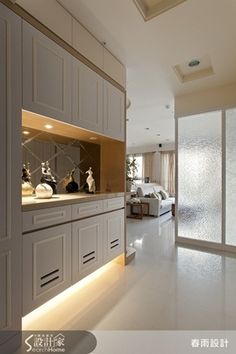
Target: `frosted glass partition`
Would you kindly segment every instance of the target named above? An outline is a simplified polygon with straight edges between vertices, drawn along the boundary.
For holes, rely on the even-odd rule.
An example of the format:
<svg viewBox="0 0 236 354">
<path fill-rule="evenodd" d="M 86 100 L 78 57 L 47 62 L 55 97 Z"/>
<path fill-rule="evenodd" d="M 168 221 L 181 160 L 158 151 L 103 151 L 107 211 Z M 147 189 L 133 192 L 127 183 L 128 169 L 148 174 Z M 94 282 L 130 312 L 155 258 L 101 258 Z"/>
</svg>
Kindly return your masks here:
<svg viewBox="0 0 236 354">
<path fill-rule="evenodd" d="M 193 239 L 221 243 L 222 239 L 222 226 L 221 224 L 222 202 L 221 192 L 222 188 L 222 161 L 221 116 L 221 112 L 217 111 L 178 119 L 178 236 Z"/>
<path fill-rule="evenodd" d="M 236 245 L 236 109 L 226 111 L 226 163 L 225 161 L 226 167 L 226 177 L 225 175 L 226 181 L 226 244 L 231 245 Z"/>
</svg>

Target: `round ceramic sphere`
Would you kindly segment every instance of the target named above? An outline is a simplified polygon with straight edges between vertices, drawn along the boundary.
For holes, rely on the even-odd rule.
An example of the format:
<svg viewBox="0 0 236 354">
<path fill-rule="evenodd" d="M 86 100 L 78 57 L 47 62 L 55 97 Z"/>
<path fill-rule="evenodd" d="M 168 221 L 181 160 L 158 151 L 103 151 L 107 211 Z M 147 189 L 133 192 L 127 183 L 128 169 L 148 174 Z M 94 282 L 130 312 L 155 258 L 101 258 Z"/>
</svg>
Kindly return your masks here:
<svg viewBox="0 0 236 354">
<path fill-rule="evenodd" d="M 46 183 L 41 183 L 36 187 L 35 191 L 36 197 L 40 199 L 44 199 L 48 198 L 47 199 L 52 197 L 53 193 L 53 188 L 52 190 L 51 186 Z"/>
<path fill-rule="evenodd" d="M 32 196 L 32 195 L 34 191 L 34 189 L 31 183 L 27 182 L 23 182 L 22 185 L 22 196 Z"/>
</svg>

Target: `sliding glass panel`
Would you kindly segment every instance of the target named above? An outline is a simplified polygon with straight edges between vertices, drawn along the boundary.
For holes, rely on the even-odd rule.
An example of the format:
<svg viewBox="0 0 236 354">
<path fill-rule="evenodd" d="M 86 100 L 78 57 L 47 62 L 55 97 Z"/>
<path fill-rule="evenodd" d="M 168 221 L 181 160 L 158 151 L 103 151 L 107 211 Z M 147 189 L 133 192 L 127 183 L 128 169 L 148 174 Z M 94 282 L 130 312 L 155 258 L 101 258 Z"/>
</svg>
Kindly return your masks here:
<svg viewBox="0 0 236 354">
<path fill-rule="evenodd" d="M 217 111 L 178 119 L 178 236 L 193 239 L 220 243 L 222 238 L 221 220 L 222 204 L 221 192 L 222 188 L 222 165 L 221 156 L 222 152 L 221 141 L 221 112 Z"/>
<path fill-rule="evenodd" d="M 226 237 L 226 244 L 232 245 L 236 245 L 236 109 L 226 111 L 226 178 Z"/>
</svg>

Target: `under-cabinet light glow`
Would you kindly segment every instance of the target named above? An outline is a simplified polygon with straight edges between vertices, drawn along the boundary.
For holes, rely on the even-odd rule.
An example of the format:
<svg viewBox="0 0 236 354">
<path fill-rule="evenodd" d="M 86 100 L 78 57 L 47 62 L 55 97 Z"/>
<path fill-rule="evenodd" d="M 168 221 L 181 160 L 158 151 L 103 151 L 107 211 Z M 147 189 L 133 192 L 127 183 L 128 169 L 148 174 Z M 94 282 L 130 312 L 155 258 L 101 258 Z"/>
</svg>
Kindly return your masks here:
<svg viewBox="0 0 236 354">
<path fill-rule="evenodd" d="M 23 131 L 22 133 L 25 135 L 29 135 L 31 133 L 28 131 Z"/>
<path fill-rule="evenodd" d="M 93 140 L 97 140 L 97 138 L 95 137 L 91 137 L 88 139 Z"/>
<path fill-rule="evenodd" d="M 52 310 L 56 307 L 61 305 L 65 301 L 69 301 L 70 298 L 77 293 L 83 288 L 92 282 L 100 277 L 106 272 L 110 270 L 114 264 L 114 260 L 113 260 L 88 276 L 56 296 L 50 300 L 34 310 L 22 318 L 22 330 L 27 329 L 41 317 L 47 315 L 51 316 L 48 312 Z"/>
<path fill-rule="evenodd" d="M 46 124 L 43 126 L 47 129 L 53 129 L 53 126 L 50 124 Z"/>
</svg>

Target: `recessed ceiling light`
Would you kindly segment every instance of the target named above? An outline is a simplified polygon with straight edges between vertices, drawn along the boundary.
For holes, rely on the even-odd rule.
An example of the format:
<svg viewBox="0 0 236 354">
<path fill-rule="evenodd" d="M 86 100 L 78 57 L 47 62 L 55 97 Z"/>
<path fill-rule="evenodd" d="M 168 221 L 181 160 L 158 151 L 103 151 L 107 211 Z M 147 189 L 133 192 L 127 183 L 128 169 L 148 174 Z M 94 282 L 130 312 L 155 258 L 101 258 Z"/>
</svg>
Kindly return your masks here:
<svg viewBox="0 0 236 354">
<path fill-rule="evenodd" d="M 97 137 L 92 137 L 94 136 L 90 137 L 89 139 L 95 141 L 93 140 L 97 140 Z"/>
<path fill-rule="evenodd" d="M 47 129 L 52 129 L 53 127 L 53 126 L 49 124 L 46 124 L 43 126 Z"/>
<path fill-rule="evenodd" d="M 31 133 L 28 131 L 23 131 L 22 133 L 25 135 L 29 135 Z"/>
<path fill-rule="evenodd" d="M 150 128 L 148 127 L 146 127 L 145 130 L 150 130 Z"/>
<path fill-rule="evenodd" d="M 190 67 L 194 67 L 199 65 L 200 63 L 201 62 L 197 59 L 194 59 L 192 60 L 188 63 L 189 68 Z"/>
<path fill-rule="evenodd" d="M 170 109 L 170 105 L 168 104 L 166 104 L 165 107 L 166 109 Z"/>
<path fill-rule="evenodd" d="M 156 134 L 157 136 L 161 136 L 161 134 Z"/>
</svg>

